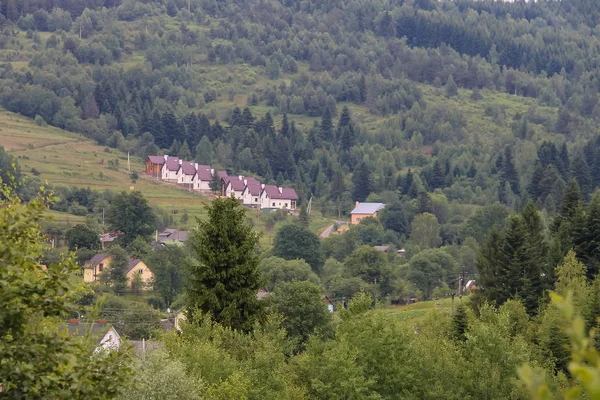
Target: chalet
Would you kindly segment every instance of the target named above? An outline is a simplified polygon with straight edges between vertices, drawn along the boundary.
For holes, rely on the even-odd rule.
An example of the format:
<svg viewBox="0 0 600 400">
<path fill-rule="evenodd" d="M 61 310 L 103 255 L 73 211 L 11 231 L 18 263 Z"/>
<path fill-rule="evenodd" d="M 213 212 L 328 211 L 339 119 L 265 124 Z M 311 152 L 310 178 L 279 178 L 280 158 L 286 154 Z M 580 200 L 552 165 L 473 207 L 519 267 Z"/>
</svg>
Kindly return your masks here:
<svg viewBox="0 0 600 400">
<path fill-rule="evenodd" d="M 284 188 L 273 185 L 265 185 L 261 192 L 260 199 L 260 209 L 286 209 L 292 211 L 296 209 L 296 205 L 298 198 L 297 194 L 293 188 Z"/>
<path fill-rule="evenodd" d="M 173 182 L 177 182 L 177 174 L 179 170 L 180 164 L 183 162 L 176 157 L 167 157 L 161 171 L 162 180 Z"/>
<path fill-rule="evenodd" d="M 192 186 L 193 180 L 197 170 L 198 164 L 193 162 L 185 161 L 180 160 L 179 167 L 177 173 L 177 183 L 185 186 L 191 188 Z"/>
<path fill-rule="evenodd" d="M 84 265 L 84 271 L 83 275 L 84 279 L 84 282 L 93 282 L 99 280 L 100 275 L 109 265 L 112 259 L 111 255 L 104 253 L 100 254 L 97 254 Z"/>
<path fill-rule="evenodd" d="M 326 305 L 329 312 L 334 312 L 334 303 L 326 296 L 322 296 L 322 299 L 325 304 Z"/>
<path fill-rule="evenodd" d="M 214 170 L 210 166 L 204 165 L 200 165 L 197 167 L 197 171 L 192 183 L 193 190 L 207 192 L 211 190 L 210 186 L 213 176 Z"/>
<path fill-rule="evenodd" d="M 140 274 L 143 284 L 143 289 L 145 290 L 150 288 L 154 277 L 153 273 L 143 261 L 138 259 L 134 259 L 129 262 L 127 273 L 127 277 L 129 286 L 133 289 L 134 287 L 134 281 L 136 274 Z"/>
<path fill-rule="evenodd" d="M 122 345 L 122 340 L 120 336 L 114 328 L 104 320 L 91 323 L 80 323 L 79 320 L 70 320 L 66 327 L 69 336 L 78 337 L 87 337 L 95 343 L 96 347 L 94 352 L 97 353 L 102 350 L 118 349 Z"/>
<path fill-rule="evenodd" d="M 224 189 L 224 194 L 227 198 L 232 196 L 239 200 L 242 200 L 242 194 L 246 186 L 245 181 L 242 176 L 237 177 L 229 177 L 228 181 Z"/>
<path fill-rule="evenodd" d="M 358 224 L 362 219 L 370 217 L 377 217 L 378 212 L 382 210 L 386 205 L 382 203 L 364 203 L 356 202 L 354 210 L 351 213 L 351 217 L 350 224 Z"/>
<path fill-rule="evenodd" d="M 248 182 L 244 189 L 242 193 L 242 200 L 243 204 L 250 207 L 257 208 L 260 206 L 260 198 L 261 192 L 264 186 L 260 182 L 256 181 L 257 182 Z"/>
<path fill-rule="evenodd" d="M 159 178 L 161 175 L 162 168 L 168 156 L 148 156 L 146 160 L 146 174 L 150 175 L 154 177 Z"/>
</svg>

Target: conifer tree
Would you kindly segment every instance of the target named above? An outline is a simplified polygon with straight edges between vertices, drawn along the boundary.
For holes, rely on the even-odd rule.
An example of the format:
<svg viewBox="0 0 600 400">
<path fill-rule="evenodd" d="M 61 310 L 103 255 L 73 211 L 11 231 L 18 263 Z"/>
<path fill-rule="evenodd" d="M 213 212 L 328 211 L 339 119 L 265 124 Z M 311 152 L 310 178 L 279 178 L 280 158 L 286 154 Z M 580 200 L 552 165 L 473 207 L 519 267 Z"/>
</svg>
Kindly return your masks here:
<svg viewBox="0 0 600 400">
<path fill-rule="evenodd" d="M 466 308 L 463 304 L 459 304 L 454 315 L 452 317 L 452 335 L 454 340 L 461 341 L 466 341 L 466 333 L 468 329 L 468 317 L 467 313 Z"/>
<path fill-rule="evenodd" d="M 588 269 L 588 276 L 594 276 L 600 273 L 600 193 L 597 192 L 594 196 L 587 212 L 585 227 L 585 239 L 580 247 L 580 253 L 578 255 L 584 262 Z"/>
<path fill-rule="evenodd" d="M 184 140 L 184 141 L 179 149 L 178 155 L 181 159 L 189 161 L 192 158 L 191 151 L 187 142 L 187 140 Z"/>
<path fill-rule="evenodd" d="M 592 179 L 590 169 L 584 157 L 581 155 L 574 158 L 572 169 L 572 175 L 577 181 L 579 185 L 582 195 L 584 199 L 589 199 L 590 194 L 592 193 L 593 187 Z"/>
<path fill-rule="evenodd" d="M 514 164 L 512 152 L 509 147 L 505 148 L 503 163 L 503 176 L 504 180 L 510 184 L 511 189 L 514 194 L 518 196 L 520 193 L 520 186 L 518 173 Z"/>
<path fill-rule="evenodd" d="M 441 166 L 437 158 L 434 162 L 432 170 L 431 177 L 429 181 L 429 184 L 432 190 L 433 189 L 441 188 L 444 186 L 445 176 Z"/>
<path fill-rule="evenodd" d="M 449 75 L 448 78 L 445 88 L 445 94 L 447 98 L 453 97 L 458 95 L 458 88 L 456 84 L 452 75 Z"/>
<path fill-rule="evenodd" d="M 321 142 L 319 145 L 323 142 L 327 142 L 333 140 L 333 127 L 332 116 L 329 108 L 325 108 L 324 114 L 323 114 L 320 127 L 319 136 Z"/>
<path fill-rule="evenodd" d="M 246 332 L 251 330 L 256 322 L 261 320 L 263 315 L 263 304 L 257 299 L 256 295 L 261 285 L 259 269 L 258 243 L 259 237 L 247 223 L 245 211 L 235 198 L 215 199 L 207 208 L 208 220 L 197 220 L 198 228 L 192 235 L 190 243 L 197 262 L 188 266 L 190 280 L 187 290 L 187 315 L 192 321 L 197 310 L 209 315 L 213 320 L 233 329 Z"/>
<path fill-rule="evenodd" d="M 363 161 L 354 169 L 352 179 L 353 185 L 354 183 L 353 197 L 355 201 L 363 202 L 368 196 L 372 192 L 373 182 L 371 172 L 367 164 Z"/>
</svg>

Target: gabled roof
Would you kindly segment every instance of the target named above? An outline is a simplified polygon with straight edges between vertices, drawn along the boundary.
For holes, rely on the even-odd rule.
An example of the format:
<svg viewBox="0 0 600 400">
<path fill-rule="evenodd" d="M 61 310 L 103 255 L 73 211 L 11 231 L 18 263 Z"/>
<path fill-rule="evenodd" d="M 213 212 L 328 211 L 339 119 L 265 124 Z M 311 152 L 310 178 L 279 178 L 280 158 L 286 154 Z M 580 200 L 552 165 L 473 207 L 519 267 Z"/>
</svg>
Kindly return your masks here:
<svg viewBox="0 0 600 400">
<path fill-rule="evenodd" d="M 197 171 L 198 179 L 202 181 L 211 181 L 213 176 L 212 175 L 210 166 L 204 165 L 199 165 Z"/>
<path fill-rule="evenodd" d="M 380 246 L 373 246 L 374 249 L 379 251 L 386 252 L 389 250 L 390 246 L 388 245 L 384 245 Z"/>
<path fill-rule="evenodd" d="M 79 337 L 89 335 L 96 342 L 100 344 L 101 341 L 105 336 L 111 329 L 118 338 L 120 337 L 117 331 L 110 325 L 105 322 L 84 323 L 76 322 L 69 322 L 67 325 L 67 331 L 69 335 L 75 337 Z"/>
<path fill-rule="evenodd" d="M 274 185 L 265 185 L 263 190 L 270 199 L 296 200 L 299 198 L 293 188 L 281 188 L 281 193 L 279 188 Z"/>
<path fill-rule="evenodd" d="M 262 189 L 261 183 L 257 181 L 256 183 L 252 182 L 248 182 L 244 191 L 250 193 L 250 195 L 255 196 L 260 196 Z"/>
<path fill-rule="evenodd" d="M 99 264 L 110 255 L 106 253 L 102 253 L 96 255 L 89 260 L 85 265 L 89 268 L 93 268 L 97 266 Z"/>
<path fill-rule="evenodd" d="M 183 161 L 181 165 L 180 163 L 180 168 L 185 175 L 194 175 L 196 172 L 195 163 L 187 161 Z"/>
<path fill-rule="evenodd" d="M 228 175 L 226 171 L 222 170 L 221 171 L 217 171 L 217 175 L 221 178 L 224 179 L 228 178 Z"/>
<path fill-rule="evenodd" d="M 187 240 L 188 232 L 189 231 L 181 231 L 176 229 L 168 228 L 161 232 L 158 236 L 159 241 L 180 241 L 182 242 Z"/>
<path fill-rule="evenodd" d="M 139 264 L 139 263 L 143 261 L 139 259 L 135 259 L 131 260 L 128 266 L 127 273 L 128 273 Z"/>
<path fill-rule="evenodd" d="M 152 163 L 150 164 L 154 164 L 163 165 L 165 162 L 165 160 L 163 156 L 152 156 L 150 155 L 146 158 Z"/>
<path fill-rule="evenodd" d="M 381 203 L 358 203 L 356 207 L 352 210 L 351 214 L 374 214 L 379 211 L 385 207 L 385 204 Z"/>
<path fill-rule="evenodd" d="M 246 185 L 245 185 L 243 180 L 236 179 L 232 179 L 228 181 L 234 191 L 243 191 Z"/>
<path fill-rule="evenodd" d="M 257 184 L 259 185 L 262 183 L 259 180 L 253 177 L 243 177 L 243 180 L 245 180 L 247 185 L 253 184 Z"/>
<path fill-rule="evenodd" d="M 166 168 L 171 171 L 178 171 L 179 167 L 180 167 L 179 163 L 179 159 L 176 157 L 169 157 L 166 162 Z"/>
</svg>

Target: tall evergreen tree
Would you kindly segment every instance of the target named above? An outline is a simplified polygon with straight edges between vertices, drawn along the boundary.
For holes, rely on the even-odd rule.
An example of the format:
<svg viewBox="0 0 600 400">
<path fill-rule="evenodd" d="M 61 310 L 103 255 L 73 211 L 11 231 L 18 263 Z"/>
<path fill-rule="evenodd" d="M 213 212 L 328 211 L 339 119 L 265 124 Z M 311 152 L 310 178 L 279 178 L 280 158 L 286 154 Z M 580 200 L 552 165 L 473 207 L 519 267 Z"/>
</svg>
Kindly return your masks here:
<svg viewBox="0 0 600 400">
<path fill-rule="evenodd" d="M 258 244 L 259 236 L 247 223 L 245 211 L 235 198 L 215 199 L 207 208 L 208 220 L 197 220 L 198 228 L 192 235 L 190 243 L 197 262 L 189 266 L 190 281 L 187 290 L 187 310 L 189 319 L 193 322 L 197 310 L 209 315 L 214 321 L 233 329 L 247 332 L 251 330 L 256 322 L 263 318 L 263 305 L 257 298 L 256 294 L 261 286 L 259 266 Z"/>
<path fill-rule="evenodd" d="M 590 169 L 584 157 L 581 155 L 574 159 L 572 166 L 572 177 L 576 179 L 579 185 L 583 198 L 588 200 L 593 190 L 593 184 Z"/>
<path fill-rule="evenodd" d="M 444 187 L 445 177 L 444 171 L 443 171 L 441 166 L 437 158 L 434 162 L 432 169 L 431 176 L 429 180 L 429 185 L 432 190 L 435 189 Z"/>
<path fill-rule="evenodd" d="M 577 254 L 587 267 L 587 276 L 596 276 L 600 271 L 600 193 L 597 192 L 594 196 L 587 211 L 585 230 L 585 239 L 580 247 L 580 254 Z"/>
<path fill-rule="evenodd" d="M 372 191 L 373 185 L 373 181 L 371 171 L 368 165 L 363 161 L 355 168 L 353 172 L 352 181 L 354 185 L 353 196 L 354 201 L 364 202 L 366 199 Z"/>
<path fill-rule="evenodd" d="M 518 196 L 520 193 L 520 187 L 519 176 L 513 161 L 513 156 L 512 152 L 509 147 L 505 148 L 503 163 L 503 176 L 504 180 L 510 184 L 511 189 L 514 194 Z"/>
<path fill-rule="evenodd" d="M 334 136 L 333 127 L 332 116 L 329 108 L 325 108 L 322 118 L 320 126 L 319 137 L 321 142 L 320 145 L 324 142 L 328 142 L 332 140 Z"/>
</svg>

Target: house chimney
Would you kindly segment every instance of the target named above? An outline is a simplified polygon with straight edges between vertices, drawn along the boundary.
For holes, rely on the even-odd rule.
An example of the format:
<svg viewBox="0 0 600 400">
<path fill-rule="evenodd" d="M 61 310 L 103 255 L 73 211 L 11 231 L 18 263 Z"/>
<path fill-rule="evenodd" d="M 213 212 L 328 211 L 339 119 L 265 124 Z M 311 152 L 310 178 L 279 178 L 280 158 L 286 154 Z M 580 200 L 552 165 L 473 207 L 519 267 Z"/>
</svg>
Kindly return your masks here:
<svg viewBox="0 0 600 400">
<path fill-rule="evenodd" d="M 70 319 L 69 322 L 70 323 L 78 324 L 79 323 L 79 319 Z"/>
<path fill-rule="evenodd" d="M 244 185 L 247 186 L 247 181 L 248 183 L 247 179 L 242 180 L 244 181 Z"/>
<path fill-rule="evenodd" d="M 195 165 L 195 170 L 198 170 L 198 163 L 193 164 Z"/>
<path fill-rule="evenodd" d="M 281 195 L 282 193 L 282 188 L 280 187 L 278 187 L 278 190 Z"/>
<path fill-rule="evenodd" d="M 210 172 L 212 176 L 213 174 L 214 176 L 215 172 L 214 168 L 210 168 Z"/>
<path fill-rule="evenodd" d="M 261 189 L 264 189 L 265 188 L 265 184 L 261 184 Z"/>
<path fill-rule="evenodd" d="M 359 207 L 357 206 L 361 203 L 358 201 L 355 202 L 355 207 Z"/>
<path fill-rule="evenodd" d="M 167 160 L 169 156 L 166 154 L 163 156 L 165 161 L 167 161 Z"/>
<path fill-rule="evenodd" d="M 179 165 L 182 165 L 183 160 L 181 159 L 179 159 Z"/>
<path fill-rule="evenodd" d="M 238 176 L 238 180 L 241 180 L 239 181 L 243 180 L 243 176 L 239 175 L 241 176 Z"/>
</svg>

